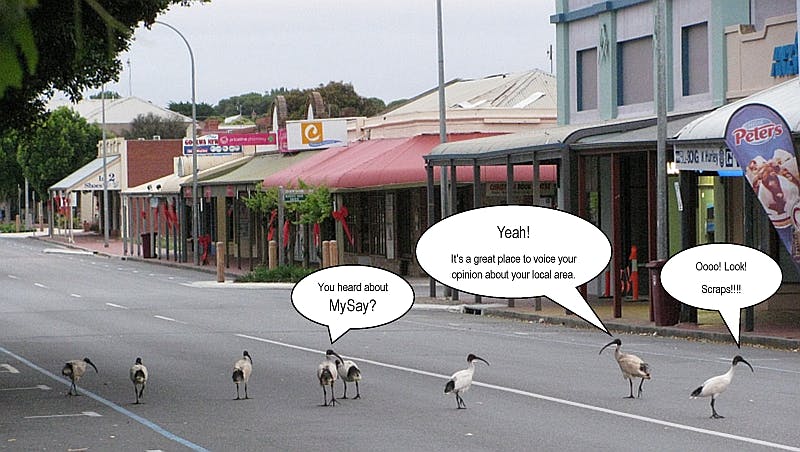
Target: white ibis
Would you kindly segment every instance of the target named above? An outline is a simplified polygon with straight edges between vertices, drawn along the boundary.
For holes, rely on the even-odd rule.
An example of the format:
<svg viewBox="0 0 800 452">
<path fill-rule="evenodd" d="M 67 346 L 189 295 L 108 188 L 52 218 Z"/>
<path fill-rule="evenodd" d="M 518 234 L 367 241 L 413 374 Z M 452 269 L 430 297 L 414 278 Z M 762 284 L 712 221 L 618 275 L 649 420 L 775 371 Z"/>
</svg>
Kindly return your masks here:
<svg viewBox="0 0 800 452">
<path fill-rule="evenodd" d="M 137 357 L 134 365 L 130 369 L 130 378 L 133 383 L 136 399 L 135 404 L 139 404 L 148 378 L 148 370 L 142 363 L 141 357 Z"/>
<path fill-rule="evenodd" d="M 334 383 L 338 377 L 337 367 L 334 360 L 334 356 L 343 362 L 344 360 L 338 354 L 329 348 L 326 352 L 325 360 L 317 366 L 317 376 L 319 383 L 322 387 L 324 396 L 324 401 L 323 406 L 328 406 L 326 386 L 330 385 L 331 391 L 331 396 L 330 405 L 335 406 L 336 402 L 334 390 Z"/>
<path fill-rule="evenodd" d="M 753 368 L 745 359 L 738 355 L 733 358 L 730 369 L 724 374 L 713 377 L 708 379 L 699 387 L 691 393 L 691 398 L 704 397 L 711 397 L 711 403 L 712 413 L 711 418 L 715 419 L 724 418 L 715 411 L 715 401 L 716 397 L 726 390 L 732 381 L 735 366 L 740 362 L 746 364 L 754 372 Z"/>
<path fill-rule="evenodd" d="M 479 360 L 483 362 L 488 366 L 489 364 L 487 361 L 473 354 L 469 354 L 467 357 L 468 367 L 453 374 L 451 378 L 446 384 L 444 390 L 444 394 L 454 393 L 456 398 L 458 409 L 466 409 L 466 406 L 461 395 L 469 389 L 472 383 L 473 376 L 475 369 L 474 361 Z"/>
<path fill-rule="evenodd" d="M 346 399 L 348 398 L 346 394 L 347 382 L 355 382 L 357 394 L 353 399 L 360 399 L 359 381 L 361 380 L 361 371 L 353 361 L 349 360 L 340 360 L 338 359 L 334 362 L 336 363 L 337 371 L 343 382 L 344 386 L 344 392 L 341 398 Z"/>
<path fill-rule="evenodd" d="M 232 376 L 232 380 L 236 384 L 237 394 L 236 400 L 240 400 L 240 384 L 243 384 L 245 396 L 244 399 L 248 399 L 247 385 L 252 371 L 252 358 L 246 350 L 242 353 L 242 358 L 238 359 L 234 364 Z"/>
<path fill-rule="evenodd" d="M 78 395 L 77 386 L 77 382 L 85 373 L 87 364 L 91 365 L 95 369 L 96 373 L 99 373 L 96 367 L 88 357 L 87 357 L 82 360 L 73 360 L 67 361 L 62 369 L 62 374 L 71 380 L 72 383 L 67 395 Z"/>
<path fill-rule="evenodd" d="M 649 365 L 636 355 L 623 353 L 620 351 L 621 345 L 621 340 L 616 338 L 601 349 L 599 355 L 608 347 L 612 345 L 616 345 L 614 357 L 618 364 L 623 375 L 623 378 L 629 380 L 630 390 L 630 395 L 625 398 L 634 398 L 633 391 L 633 379 L 640 378 L 640 384 L 638 388 L 638 393 L 637 397 L 641 397 L 642 393 L 642 387 L 644 379 L 651 379 Z"/>
</svg>

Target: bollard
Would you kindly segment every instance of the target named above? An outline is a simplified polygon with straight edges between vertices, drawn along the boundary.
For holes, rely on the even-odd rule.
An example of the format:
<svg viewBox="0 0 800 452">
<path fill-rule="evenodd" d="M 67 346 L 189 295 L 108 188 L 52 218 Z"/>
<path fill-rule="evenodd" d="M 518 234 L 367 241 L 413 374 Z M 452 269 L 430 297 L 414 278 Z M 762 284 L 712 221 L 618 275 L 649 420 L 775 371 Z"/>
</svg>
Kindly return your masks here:
<svg viewBox="0 0 800 452">
<path fill-rule="evenodd" d="M 330 241 L 323 241 L 322 244 L 322 268 L 326 268 L 330 266 Z"/>
<path fill-rule="evenodd" d="M 330 244 L 330 256 L 329 261 L 331 266 L 335 266 L 339 265 L 339 261 L 338 246 L 337 241 L 331 239 Z"/>
<path fill-rule="evenodd" d="M 632 287 L 631 286 L 632 294 L 632 301 L 639 301 L 639 292 L 638 269 L 638 251 L 636 246 L 631 246 L 631 253 L 629 257 L 631 261 L 631 266 L 630 275 Z"/>
<path fill-rule="evenodd" d="M 224 242 L 216 242 L 216 263 L 217 283 L 224 283 L 225 281 L 224 266 L 225 268 L 225 257 Z"/>
<path fill-rule="evenodd" d="M 18 213 L 15 218 L 16 228 L 16 232 L 19 233 L 21 229 L 20 217 Z"/>
<path fill-rule="evenodd" d="M 274 240 L 270 240 L 268 247 L 268 269 L 275 269 L 277 266 L 277 242 Z"/>
</svg>

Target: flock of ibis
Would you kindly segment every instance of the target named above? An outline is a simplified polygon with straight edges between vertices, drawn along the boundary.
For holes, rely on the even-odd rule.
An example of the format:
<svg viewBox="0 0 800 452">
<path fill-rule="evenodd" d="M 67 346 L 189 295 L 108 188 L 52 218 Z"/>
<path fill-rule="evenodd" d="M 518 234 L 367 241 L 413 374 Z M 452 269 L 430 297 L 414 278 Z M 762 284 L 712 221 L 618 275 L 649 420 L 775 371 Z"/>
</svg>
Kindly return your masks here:
<svg viewBox="0 0 800 452">
<path fill-rule="evenodd" d="M 340 378 L 344 386 L 343 399 L 347 399 L 347 383 L 355 383 L 356 391 L 355 400 L 360 398 L 359 382 L 362 377 L 361 370 L 354 361 L 343 358 L 332 349 L 328 349 L 322 362 L 317 366 L 316 375 L 323 392 L 323 406 L 335 406 L 337 402 L 334 390 L 334 383 Z M 615 345 L 614 358 L 618 365 L 624 379 L 628 380 L 631 392 L 626 398 L 641 398 L 644 380 L 651 379 L 650 365 L 637 356 L 621 351 L 622 341 L 618 337 L 601 348 L 599 354 L 609 347 Z M 717 397 L 727 389 L 732 380 L 735 368 L 738 363 L 744 363 L 754 372 L 752 365 L 738 355 L 733 358 L 730 369 L 725 373 L 708 379 L 691 393 L 691 397 L 711 397 L 712 419 L 724 418 L 716 411 L 715 402 Z M 457 409 L 467 409 L 462 396 L 471 387 L 475 370 L 475 361 L 480 361 L 488 366 L 488 361 L 471 353 L 465 358 L 468 364 L 467 368 L 454 373 L 444 386 L 444 394 L 454 394 L 457 404 Z M 232 379 L 236 387 L 236 400 L 248 399 L 248 382 L 253 370 L 253 360 L 246 349 L 233 365 Z M 61 373 L 72 381 L 67 395 L 78 395 L 77 383 L 87 370 L 87 366 L 91 366 L 97 374 L 98 369 L 89 358 L 66 361 Z M 130 378 L 134 386 L 135 404 L 140 404 L 148 378 L 148 371 L 139 356 L 130 370 Z M 633 383 L 636 378 L 640 379 L 637 395 L 634 396 Z M 241 398 L 240 385 L 245 396 Z M 330 399 L 327 395 L 330 387 Z"/>
</svg>

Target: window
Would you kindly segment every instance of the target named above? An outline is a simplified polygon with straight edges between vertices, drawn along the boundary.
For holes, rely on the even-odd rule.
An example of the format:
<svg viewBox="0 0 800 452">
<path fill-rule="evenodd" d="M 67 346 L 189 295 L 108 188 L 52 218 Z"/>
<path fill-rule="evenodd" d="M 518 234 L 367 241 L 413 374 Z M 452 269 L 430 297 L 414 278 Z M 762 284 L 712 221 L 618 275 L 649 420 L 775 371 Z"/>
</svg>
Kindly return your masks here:
<svg viewBox="0 0 800 452">
<path fill-rule="evenodd" d="M 592 110 L 597 108 L 597 48 L 592 48 L 583 50 L 577 52 L 576 59 L 576 69 L 577 81 L 576 85 L 577 93 L 577 111 Z"/>
<path fill-rule="evenodd" d="M 386 255 L 386 215 L 385 194 L 381 192 L 371 192 L 369 193 L 354 193 L 346 196 L 344 205 L 348 207 L 349 213 L 347 221 L 354 239 L 353 246 L 346 239 L 345 251 L 358 254 Z"/>
<path fill-rule="evenodd" d="M 707 22 L 702 23 L 682 28 L 681 38 L 682 93 L 685 96 L 708 92 L 709 90 L 708 63 L 709 58 L 708 47 L 708 29 Z"/>
<path fill-rule="evenodd" d="M 653 48 L 652 37 L 648 36 L 618 43 L 617 68 L 617 84 L 618 92 L 617 105 L 621 106 L 653 101 L 654 97 L 653 74 Z"/>
</svg>

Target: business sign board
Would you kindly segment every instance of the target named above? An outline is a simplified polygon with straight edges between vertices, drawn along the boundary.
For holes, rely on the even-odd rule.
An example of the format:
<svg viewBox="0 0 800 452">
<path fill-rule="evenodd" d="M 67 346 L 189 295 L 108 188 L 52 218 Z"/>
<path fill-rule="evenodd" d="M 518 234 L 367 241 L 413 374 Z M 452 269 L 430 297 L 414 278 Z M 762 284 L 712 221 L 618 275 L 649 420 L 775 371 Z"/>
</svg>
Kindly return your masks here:
<svg viewBox="0 0 800 452">
<path fill-rule="evenodd" d="M 315 149 L 322 149 L 331 147 L 344 146 L 348 145 L 347 132 L 347 123 L 346 119 L 317 119 L 315 120 L 287 121 L 286 127 L 288 151 L 310 150 Z"/>
<path fill-rule="evenodd" d="M 726 127 L 725 140 L 741 167 L 745 169 L 745 177 L 764 209 L 796 266 L 800 271 L 800 176 L 790 129 L 783 117 L 769 106 L 758 104 L 748 104 L 739 108 L 730 118 Z"/>
<path fill-rule="evenodd" d="M 740 168 L 731 150 L 726 145 L 711 145 L 703 144 L 699 145 L 683 144 L 676 143 L 674 147 L 674 160 L 677 170 L 700 171 L 723 171 L 738 170 Z"/>
<path fill-rule="evenodd" d="M 225 145 L 221 144 L 217 134 L 211 134 L 198 137 L 195 146 L 198 156 L 207 155 L 228 155 L 242 152 L 242 145 Z M 183 138 L 183 155 L 192 155 L 192 138 Z"/>
<path fill-rule="evenodd" d="M 276 145 L 277 141 L 276 132 L 270 132 L 268 133 L 260 133 L 240 134 L 222 133 L 218 134 L 217 142 L 221 146 L 236 146 L 259 145 Z"/>
</svg>

